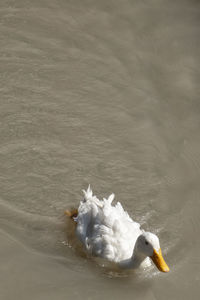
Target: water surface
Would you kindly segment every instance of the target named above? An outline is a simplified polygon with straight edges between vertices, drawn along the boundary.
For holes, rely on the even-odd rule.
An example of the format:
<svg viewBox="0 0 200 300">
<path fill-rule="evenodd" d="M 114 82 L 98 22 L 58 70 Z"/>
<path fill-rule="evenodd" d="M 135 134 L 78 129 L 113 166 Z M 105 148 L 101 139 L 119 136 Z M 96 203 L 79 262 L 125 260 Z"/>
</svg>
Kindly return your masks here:
<svg viewBox="0 0 200 300">
<path fill-rule="evenodd" d="M 1 92 L 0 105 L 0 242 L 0 295 L 2 299 L 114 299 L 199 299 L 200 267 L 199 242 L 200 222 L 199 216 L 200 202 L 200 156 L 199 43 L 200 6 L 198 1 L 169 1 L 159 0 L 137 1 L 66 1 L 62 0 L 48 1 L 13 1 L 3 0 L 0 5 L 0 88 Z M 154 267 L 144 272 L 118 272 L 114 269 L 103 267 L 102 263 L 87 257 L 72 238 L 72 228 L 63 215 L 64 209 L 77 205 L 82 197 L 81 190 L 90 183 L 97 196 L 104 197 L 113 192 L 133 218 L 145 228 L 159 235 L 163 252 L 171 270 L 168 274 L 161 274 Z"/>
</svg>

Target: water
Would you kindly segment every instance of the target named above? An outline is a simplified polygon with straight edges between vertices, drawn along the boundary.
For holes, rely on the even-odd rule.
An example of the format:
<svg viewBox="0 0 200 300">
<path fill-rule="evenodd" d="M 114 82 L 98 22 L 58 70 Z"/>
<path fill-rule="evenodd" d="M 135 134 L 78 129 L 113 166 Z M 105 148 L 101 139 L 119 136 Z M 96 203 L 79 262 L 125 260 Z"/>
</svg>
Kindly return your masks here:
<svg viewBox="0 0 200 300">
<path fill-rule="evenodd" d="M 137 1 L 53 1 L 37 0 L 5 1 L 0 3 L 0 88 L 1 92 L 0 129 L 0 283 L 0 299 L 112 299 L 199 299 L 200 268 L 199 241 L 200 222 L 199 218 L 200 200 L 200 144 L 199 131 L 200 127 L 199 74 L 199 21 L 200 7 L 198 1 L 169 1 L 159 0 Z M 160 274 L 154 267 L 144 272 L 119 272 L 85 255 L 72 237 L 72 226 L 63 215 L 64 210 L 72 206 L 77 206 L 82 196 L 81 189 L 87 187 L 89 182 L 98 197 L 108 196 L 112 191 L 134 219 L 141 223 L 143 227 L 159 235 L 163 252 L 171 271 L 167 274 Z"/>
</svg>

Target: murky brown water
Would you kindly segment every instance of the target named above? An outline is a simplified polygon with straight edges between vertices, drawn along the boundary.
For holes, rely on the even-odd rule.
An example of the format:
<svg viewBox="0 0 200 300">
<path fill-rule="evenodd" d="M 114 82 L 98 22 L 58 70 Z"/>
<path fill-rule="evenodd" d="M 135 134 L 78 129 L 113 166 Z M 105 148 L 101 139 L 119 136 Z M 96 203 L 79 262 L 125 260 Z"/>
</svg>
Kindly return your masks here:
<svg viewBox="0 0 200 300">
<path fill-rule="evenodd" d="M 1 92 L 0 103 L 0 249 L 0 298 L 5 300 L 18 299 L 131 299 L 199 299 L 200 269 L 199 241 L 200 223 L 200 133 L 199 65 L 200 3 L 196 1 L 165 1 L 159 0 L 137 1 L 63 1 L 28 0 L 12 1 L 5 0 L 0 2 L 0 88 Z M 69 237 L 71 229 L 63 216 L 63 211 L 70 206 L 77 206 L 82 196 L 81 189 L 87 187 L 89 182 L 99 198 L 113 192 L 134 219 L 143 224 L 143 227 L 159 235 L 165 257 L 172 271 L 167 274 L 158 273 L 155 268 L 145 272 L 119 272 L 104 267 L 99 263 L 88 258 L 75 248 L 75 244 Z"/>
</svg>

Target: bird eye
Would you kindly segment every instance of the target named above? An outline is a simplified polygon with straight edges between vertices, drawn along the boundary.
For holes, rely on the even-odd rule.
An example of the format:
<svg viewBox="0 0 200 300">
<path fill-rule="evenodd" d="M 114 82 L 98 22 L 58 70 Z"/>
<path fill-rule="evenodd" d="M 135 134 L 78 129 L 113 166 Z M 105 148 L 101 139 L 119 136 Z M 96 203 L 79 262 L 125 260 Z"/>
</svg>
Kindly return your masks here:
<svg viewBox="0 0 200 300">
<path fill-rule="evenodd" d="M 148 245 L 150 243 L 147 241 L 145 241 L 145 244 Z"/>
</svg>

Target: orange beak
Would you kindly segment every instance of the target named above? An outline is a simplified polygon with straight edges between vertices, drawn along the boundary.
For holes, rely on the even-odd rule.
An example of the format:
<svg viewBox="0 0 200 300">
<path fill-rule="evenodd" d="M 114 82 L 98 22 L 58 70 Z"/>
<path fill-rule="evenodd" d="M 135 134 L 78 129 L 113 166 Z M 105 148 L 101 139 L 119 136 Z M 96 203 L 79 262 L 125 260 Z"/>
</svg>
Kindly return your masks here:
<svg viewBox="0 0 200 300">
<path fill-rule="evenodd" d="M 150 257 L 159 270 L 163 272 L 169 272 L 170 269 L 169 268 L 164 259 L 162 255 L 161 249 L 159 249 L 158 253 L 154 248 L 153 253 L 154 254 Z"/>
</svg>

